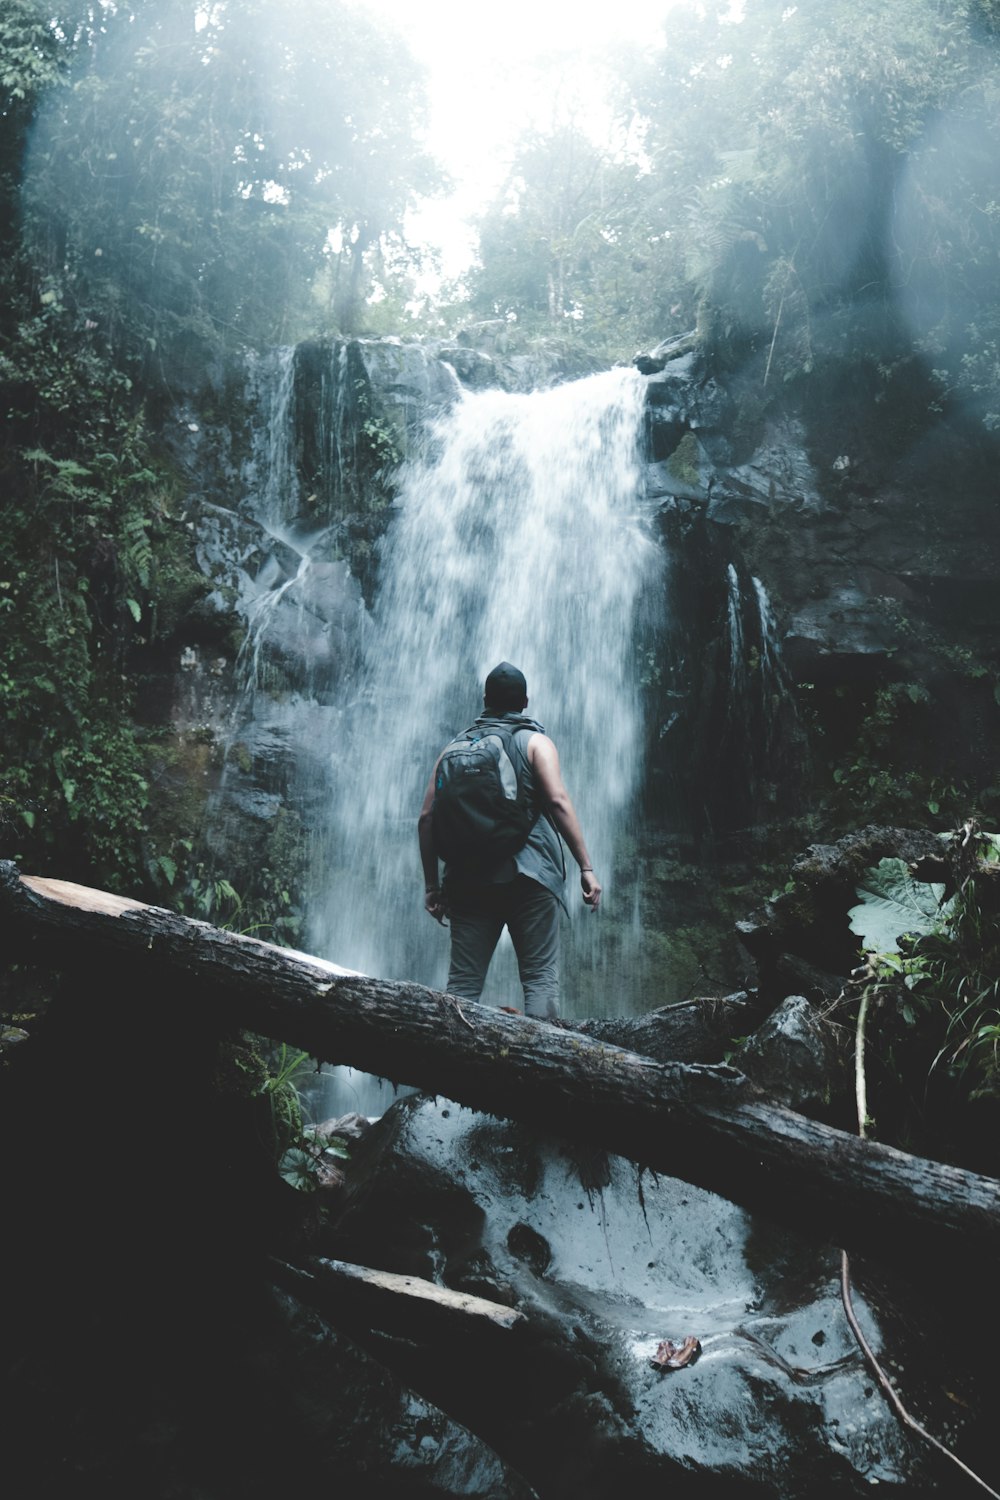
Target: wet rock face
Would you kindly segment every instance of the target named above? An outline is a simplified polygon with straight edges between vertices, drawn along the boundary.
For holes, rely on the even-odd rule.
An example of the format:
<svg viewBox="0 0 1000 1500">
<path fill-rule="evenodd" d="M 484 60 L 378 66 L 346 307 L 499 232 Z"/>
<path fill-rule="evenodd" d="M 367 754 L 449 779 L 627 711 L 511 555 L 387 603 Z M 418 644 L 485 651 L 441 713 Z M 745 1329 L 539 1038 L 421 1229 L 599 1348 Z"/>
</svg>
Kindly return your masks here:
<svg viewBox="0 0 1000 1500">
<path fill-rule="evenodd" d="M 990 785 L 986 733 L 994 677 L 977 663 L 995 658 L 992 610 L 1000 575 L 1000 536 L 985 521 L 993 490 L 983 439 L 973 443 L 926 410 L 918 380 L 893 402 L 844 372 L 828 371 L 776 396 L 757 374 L 713 369 L 695 335 L 669 341 L 636 361 L 646 385 L 647 494 L 664 540 L 667 624 L 644 646 L 649 824 L 686 848 L 717 845 L 801 816 L 817 783 L 829 789 L 828 765 L 851 766 L 878 687 L 900 682 L 900 767 L 918 759 L 922 775 Z M 229 678 L 235 692 L 235 641 L 262 611 L 271 616 L 261 650 L 269 690 L 338 701 L 357 659 L 365 610 L 377 593 L 379 541 L 391 517 L 394 474 L 427 444 L 427 421 L 469 389 L 527 390 L 586 374 L 592 364 L 572 351 L 513 352 L 507 325 L 495 322 L 462 331 L 452 340 L 409 344 L 396 339 L 312 340 L 221 374 L 201 400 L 190 391 L 166 424 L 171 452 L 191 486 L 188 513 L 210 591 L 186 635 L 197 646 L 229 635 Z M 955 654 L 949 665 L 936 648 L 939 638 Z M 824 764 L 810 764 L 816 742 Z M 264 500 L 281 522 L 265 519 Z"/>
<path fill-rule="evenodd" d="M 421 1500 L 425 1497 L 467 1497 L 471 1500 L 532 1500 L 532 1489 L 480 1439 L 394 1378 L 388 1370 L 290 1296 L 280 1292 L 275 1297 L 276 1324 L 270 1346 L 260 1350 L 259 1364 L 275 1406 L 290 1408 L 286 1482 L 329 1486 L 332 1493 L 374 1499 L 385 1494 L 400 1500 Z"/>
<path fill-rule="evenodd" d="M 623 1159 L 573 1151 L 516 1126 L 417 1095 L 394 1106 L 372 1129 L 350 1166 L 343 1210 L 324 1253 L 425 1277 L 520 1308 L 528 1325 L 489 1360 L 469 1365 L 448 1348 L 412 1350 L 400 1360 L 399 1374 L 480 1435 L 547 1500 L 596 1500 L 620 1493 L 623 1483 L 678 1486 L 684 1494 L 790 1497 L 869 1493 L 873 1482 L 912 1485 L 912 1494 L 931 1492 L 914 1449 L 874 1389 L 841 1311 L 837 1252 L 800 1243 L 716 1197 L 672 1179 L 654 1179 Z M 701 1342 L 700 1359 L 671 1373 L 658 1373 L 650 1363 L 664 1338 L 679 1344 L 690 1334 Z M 877 1345 L 887 1332 L 880 1315 L 856 1289 L 862 1323 Z M 420 1202 L 417 1235 L 408 1227 Z"/>
<path fill-rule="evenodd" d="M 956 602 L 955 589 L 966 591 L 964 610 L 975 617 L 984 583 L 1000 579 L 1000 548 L 992 528 L 983 529 L 990 485 L 987 435 L 959 429 L 932 411 L 931 394 L 912 378 L 895 395 L 870 389 L 867 371 L 818 373 L 804 390 L 775 402 L 744 372 L 724 383 L 709 366 L 692 335 L 637 358 L 636 364 L 648 377 L 650 494 L 700 500 L 708 529 L 728 529 L 728 543 L 765 582 L 782 613 L 788 657 L 803 674 L 828 658 L 846 662 L 899 649 L 899 612 L 931 620 Z"/>
<path fill-rule="evenodd" d="M 675 616 L 662 658 L 671 693 L 655 706 L 664 741 L 651 747 L 651 765 L 672 750 L 681 763 L 697 763 L 676 802 L 707 807 L 705 822 L 716 834 L 799 816 L 812 798 L 794 788 L 797 758 L 803 788 L 815 783 L 829 799 L 829 766 L 844 775 L 868 757 L 851 799 L 861 801 L 868 776 L 886 767 L 902 788 L 939 783 L 989 790 L 994 782 L 987 722 L 996 710 L 986 686 L 996 675 L 996 637 L 983 606 L 1000 584 L 1000 535 L 991 520 L 997 451 L 993 437 L 935 409 L 928 380 L 913 363 L 883 386 L 868 367 L 830 364 L 778 394 L 767 387 L 762 367 L 720 373 L 692 336 L 670 342 L 635 362 L 647 378 L 647 487 L 677 565 L 669 584 Z M 797 706 L 808 705 L 808 722 L 795 753 L 768 773 L 769 751 L 754 777 L 744 772 L 761 741 L 761 725 L 727 751 L 744 714 L 739 705 L 727 723 L 727 679 L 734 637 L 727 627 L 726 571 L 733 568 L 745 593 L 751 579 L 766 590 L 781 657 Z M 753 675 L 761 651 L 744 624 L 743 652 Z M 822 751 L 823 764 L 809 768 L 804 741 Z M 786 722 L 774 737 L 778 749 L 797 735 Z M 761 719 L 775 695 L 758 688 Z M 896 693 L 877 718 L 877 693 Z"/>
<path fill-rule="evenodd" d="M 267 631 L 292 683 L 311 680 L 318 666 L 332 688 L 351 662 L 362 594 L 370 599 L 375 583 L 375 548 L 387 522 L 396 468 L 422 451 L 429 419 L 459 398 L 463 389 L 491 387 L 523 392 L 591 371 L 593 361 L 578 365 L 556 350 L 520 356 L 508 353 L 502 328 L 461 335 L 454 344 L 404 343 L 398 339 L 304 341 L 292 351 L 277 351 L 215 376 L 212 388 L 186 398 L 164 422 L 163 440 L 187 484 L 186 520 L 193 534 L 197 564 L 212 586 L 195 629 L 219 634 L 227 620 L 244 634 L 272 594 L 282 612 Z M 344 579 L 332 576 L 339 569 L 350 576 L 354 591 Z M 305 554 L 312 567 L 300 567 Z"/>
</svg>

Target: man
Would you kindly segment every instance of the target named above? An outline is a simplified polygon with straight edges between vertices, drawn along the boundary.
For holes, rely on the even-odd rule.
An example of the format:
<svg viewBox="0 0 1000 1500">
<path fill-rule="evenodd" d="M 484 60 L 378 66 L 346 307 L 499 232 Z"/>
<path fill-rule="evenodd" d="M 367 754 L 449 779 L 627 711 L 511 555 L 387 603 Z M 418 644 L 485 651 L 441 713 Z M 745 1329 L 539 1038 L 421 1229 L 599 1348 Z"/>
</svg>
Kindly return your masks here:
<svg viewBox="0 0 1000 1500">
<path fill-rule="evenodd" d="M 527 693 L 525 676 L 508 662 L 501 662 L 486 678 L 483 711 L 467 737 L 498 728 L 511 735 L 508 746 L 520 787 L 526 787 L 535 818 L 523 846 L 490 868 L 474 873 L 446 864 L 443 884 L 439 882 L 432 818 L 441 753 L 428 782 L 417 826 L 425 886 L 425 910 L 441 924 L 450 918 L 452 947 L 447 991 L 467 1000 L 479 1000 L 496 945 L 506 925 L 515 949 L 527 1015 L 550 1020 L 559 1016 L 559 923 L 564 904 L 565 863 L 560 834 L 579 867 L 583 903 L 596 912 L 602 891 L 594 872 L 574 806 L 563 782 L 556 747 L 535 720 L 526 717 Z"/>
</svg>

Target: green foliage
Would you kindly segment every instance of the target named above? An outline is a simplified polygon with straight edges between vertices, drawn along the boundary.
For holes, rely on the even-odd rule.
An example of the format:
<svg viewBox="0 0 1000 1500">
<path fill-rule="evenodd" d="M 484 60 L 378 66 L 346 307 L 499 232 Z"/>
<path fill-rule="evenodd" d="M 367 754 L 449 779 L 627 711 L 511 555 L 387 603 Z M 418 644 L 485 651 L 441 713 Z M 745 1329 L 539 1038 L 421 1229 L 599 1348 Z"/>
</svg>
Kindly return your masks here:
<svg viewBox="0 0 1000 1500">
<path fill-rule="evenodd" d="M 0 83 L 5 103 L 4 116 L 9 119 L 9 109 L 15 105 L 30 106 L 40 94 L 58 80 L 57 40 L 51 24 L 49 9 L 35 0 L 8 0 L 0 17 Z"/>
<path fill-rule="evenodd" d="M 239 887 L 222 871 L 199 858 L 193 840 L 179 835 L 179 829 L 198 827 L 202 809 L 192 807 L 190 786 L 197 783 L 197 767 L 205 761 L 197 752 L 184 760 L 179 793 L 153 819 L 147 846 L 147 876 L 178 912 L 208 921 L 221 928 L 261 938 L 280 945 L 295 946 L 302 938 L 302 912 L 292 897 L 304 885 L 305 833 L 297 813 L 287 808 L 280 809 L 252 850 L 229 852 L 241 873 Z M 215 747 L 199 747 L 212 753 Z"/>
<path fill-rule="evenodd" d="M 741 363 L 756 356 L 761 385 L 771 387 L 812 374 L 819 361 L 876 347 L 881 328 L 903 349 L 915 347 L 934 359 L 943 400 L 962 400 L 991 427 L 1000 423 L 997 377 L 1000 313 L 995 274 L 998 226 L 995 180 L 1000 82 L 991 4 L 941 5 L 935 0 L 892 0 L 876 9 L 859 0 L 830 5 L 747 0 L 739 16 L 723 7 L 687 7 L 673 11 L 661 48 L 620 61 L 620 134 L 615 147 L 596 145 L 590 123 L 557 104 L 551 129 L 522 136 L 501 194 L 480 221 L 480 267 L 470 280 L 473 305 L 482 315 L 514 319 L 529 330 L 562 326 L 590 347 L 627 355 L 637 342 L 696 327 L 717 358 Z"/>
<path fill-rule="evenodd" d="M 1000 835 L 976 833 L 971 824 L 944 841 L 961 876 L 949 900 L 943 903 L 944 886 L 920 881 L 897 860 L 885 860 L 865 874 L 862 905 L 852 910 L 852 925 L 870 948 L 861 979 L 860 992 L 921 1036 L 931 1072 L 944 1072 L 966 1100 L 1000 1094 Z"/>
<path fill-rule="evenodd" d="M 377 471 L 396 466 L 401 462 L 401 456 L 397 434 L 388 427 L 382 419 L 370 417 L 362 422 L 360 431 L 364 441 L 369 461 Z"/>
<path fill-rule="evenodd" d="M 321 1136 L 306 1120 L 300 1088 L 305 1073 L 313 1064 L 308 1054 L 284 1044 L 273 1045 L 245 1031 L 221 1043 L 212 1086 L 220 1100 L 239 1106 L 238 1129 L 250 1131 L 265 1159 L 285 1182 L 302 1192 L 310 1195 L 329 1178 L 329 1170 L 335 1159 L 348 1157 L 348 1146 L 341 1138 Z M 234 1148 L 242 1149 L 237 1137 Z"/>
<path fill-rule="evenodd" d="M 649 316 L 648 294 L 673 246 L 660 233 L 645 192 L 645 181 L 635 164 L 596 146 L 577 122 L 569 121 L 544 134 L 530 131 L 520 141 L 506 182 L 497 200 L 480 221 L 480 268 L 471 278 L 473 306 L 481 315 L 515 320 L 520 329 L 568 335 L 617 356 L 627 356 L 657 318 Z"/>
<path fill-rule="evenodd" d="M 436 171 L 418 143 L 423 109 L 420 74 L 405 48 L 354 8 L 335 0 L 319 9 L 293 4 L 279 14 L 260 0 L 225 0 L 206 9 L 189 0 L 147 0 L 136 6 L 103 10 L 98 34 L 77 49 L 67 87 L 48 96 L 31 141 L 24 193 L 26 241 L 47 293 L 100 330 L 122 365 L 151 381 L 177 367 L 194 368 L 222 341 L 290 342 L 313 315 L 309 288 L 332 266 L 333 317 L 346 329 L 356 326 L 377 252 L 400 228 L 413 193 L 436 186 Z"/>
<path fill-rule="evenodd" d="M 17 197 L 21 159 L 27 134 L 39 100 L 61 80 L 58 40 L 51 25 L 49 10 L 36 0 L 6 0 L 0 14 L 0 253 L 9 254 L 16 242 Z"/>
<path fill-rule="evenodd" d="M 757 353 L 764 384 L 809 375 L 819 357 L 840 356 L 848 339 L 855 354 L 871 342 L 877 325 L 887 319 L 902 343 L 914 340 L 939 368 L 943 399 L 970 399 L 991 426 L 997 417 L 996 347 L 999 324 L 995 270 L 998 245 L 995 182 L 998 72 L 993 5 L 938 5 L 935 0 L 894 0 L 875 8 L 857 0 L 831 5 L 747 0 L 740 17 L 714 6 L 673 13 L 665 45 L 630 69 L 632 102 L 645 123 L 646 196 L 656 195 L 665 226 L 679 246 L 685 297 L 700 300 L 699 327 L 720 355 Z"/>
<path fill-rule="evenodd" d="M 915 881 L 905 863 L 898 858 L 883 858 L 878 866 L 866 872 L 865 880 L 856 890 L 861 903 L 848 911 L 850 929 L 861 936 L 865 949 L 884 954 L 898 954 L 898 940 L 903 933 L 924 936 L 937 932 L 947 921 L 949 913 L 944 904 L 945 888 L 943 884 Z"/>
<path fill-rule="evenodd" d="M 832 779 L 842 805 L 852 810 L 863 809 L 867 817 L 879 817 L 913 807 L 922 802 L 923 781 L 916 767 L 902 758 L 907 746 L 915 743 L 912 734 L 916 705 L 922 700 L 913 697 L 914 684 L 900 681 L 886 684 L 876 689 L 870 700 L 866 700 L 859 733 L 844 760 L 832 767 Z"/>
<path fill-rule="evenodd" d="M 152 458 L 143 414 L 135 408 L 132 384 L 95 345 L 92 335 L 55 296 L 33 299 L 18 284 L 18 264 L 9 263 L 4 273 L 18 319 L 7 330 L 0 323 L 0 393 L 5 421 L 0 457 L 5 476 L 4 561 L 0 568 L 0 599 L 5 647 L 0 675 L 0 793 L 10 852 L 48 866 L 56 849 L 63 874 L 90 877 L 97 883 L 135 882 L 148 790 L 144 761 L 133 730 L 130 656 L 151 638 L 139 634 L 156 581 L 155 535 L 164 522 L 163 483 Z"/>
<path fill-rule="evenodd" d="M 294 1079 L 310 1061 L 307 1053 L 291 1049 L 285 1043 L 281 1043 L 270 1065 L 268 1073 L 261 1087 L 261 1093 L 269 1103 L 273 1153 L 276 1160 L 280 1160 L 293 1144 L 303 1137 L 303 1123 L 299 1093 Z"/>
<path fill-rule="evenodd" d="M 295 1081 L 311 1063 L 309 1055 L 280 1043 L 270 1060 L 267 1074 L 259 1090 L 270 1106 L 270 1149 L 282 1179 L 300 1192 L 316 1192 L 331 1158 L 345 1159 L 348 1155 L 347 1145 L 340 1137 L 321 1137 L 305 1124 L 300 1093 Z"/>
<path fill-rule="evenodd" d="M 271 872 L 265 869 L 258 874 L 253 895 L 243 894 L 223 875 L 210 872 L 203 862 L 197 862 L 183 884 L 178 884 L 178 866 L 170 854 L 155 855 L 154 877 L 158 877 L 170 887 L 171 903 L 177 910 L 212 923 L 216 927 L 277 942 L 291 942 L 298 935 L 299 919 L 291 913 L 291 895 L 287 888 L 275 889 Z M 179 840 L 179 844 L 191 850 L 191 841 Z"/>
</svg>

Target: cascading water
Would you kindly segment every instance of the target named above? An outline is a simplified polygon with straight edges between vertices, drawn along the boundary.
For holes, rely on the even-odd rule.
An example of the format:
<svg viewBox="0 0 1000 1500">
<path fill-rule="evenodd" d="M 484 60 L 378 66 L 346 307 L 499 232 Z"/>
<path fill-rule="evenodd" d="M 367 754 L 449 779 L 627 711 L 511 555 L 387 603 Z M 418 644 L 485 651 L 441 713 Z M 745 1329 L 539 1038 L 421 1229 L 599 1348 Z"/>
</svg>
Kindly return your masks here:
<svg viewBox="0 0 1000 1500">
<path fill-rule="evenodd" d="M 282 608 L 290 604 L 301 610 L 307 576 L 313 564 L 309 536 L 298 533 L 293 521 L 300 508 L 300 489 L 294 449 L 292 412 L 295 392 L 295 350 L 288 348 L 277 351 L 275 368 L 257 372 L 256 403 L 264 418 L 255 440 L 249 486 L 254 518 L 275 545 L 246 595 L 247 631 L 238 666 L 245 701 L 250 705 L 262 683 L 262 660 Z"/>
<path fill-rule="evenodd" d="M 746 677 L 747 669 L 742 618 L 742 602 L 740 582 L 736 567 L 731 562 L 727 568 L 727 616 L 729 659 L 729 711 L 731 715 L 738 712 L 746 695 Z"/>
<path fill-rule="evenodd" d="M 747 833 L 755 820 L 762 818 L 765 808 L 775 809 L 791 789 L 798 740 L 795 706 L 780 648 L 777 622 L 764 584 L 756 575 L 745 580 L 732 562 L 726 568 L 726 608 L 725 651 L 728 662 L 728 679 L 725 706 L 719 727 L 716 779 L 723 790 L 719 802 L 731 831 Z"/>
<path fill-rule="evenodd" d="M 243 884 L 246 861 L 256 862 L 283 817 L 292 839 L 299 823 L 313 824 L 313 804 L 328 802 L 328 749 L 342 683 L 354 667 L 364 611 L 361 591 L 322 517 L 313 516 L 300 479 L 301 441 L 296 422 L 297 350 L 284 348 L 252 362 L 248 374 L 248 401 L 254 418 L 240 473 L 242 492 L 238 511 L 209 508 L 199 543 L 205 566 L 234 599 L 247 627 L 237 662 L 236 691 L 224 727 L 226 756 L 219 783 L 208 800 L 202 834 L 212 880 L 221 875 Z M 271 920 L 274 936 L 288 926 L 279 907 Z M 336 365 L 331 401 L 339 407 Z"/>
<path fill-rule="evenodd" d="M 480 712 L 484 676 L 501 658 L 512 660 L 526 672 L 531 712 L 554 738 L 605 895 L 607 917 L 585 913 L 572 875 L 566 889 L 574 920 L 564 948 L 564 1008 L 567 1014 L 638 1009 L 629 987 L 625 913 L 616 932 L 617 972 L 602 971 L 595 1005 L 593 966 L 601 961 L 602 926 L 615 921 L 615 865 L 640 770 L 643 739 L 636 658 L 641 612 L 654 594 L 659 555 L 643 513 L 639 442 L 645 385 L 633 370 L 616 370 L 527 396 L 493 391 L 465 395 L 431 427 L 427 459 L 412 464 L 401 483 L 397 513 L 384 544 L 381 585 L 356 692 L 343 710 L 333 760 L 330 824 L 320 837 L 309 947 L 341 964 L 379 975 L 443 986 L 447 974 L 448 938 L 425 913 L 415 825 L 423 791 L 439 749 Z M 515 1004 L 520 998 L 510 949 L 498 954 L 485 998 Z"/>
<path fill-rule="evenodd" d="M 638 920 L 638 881 L 627 840 L 644 749 L 639 669 L 662 611 L 662 558 L 647 515 L 640 448 L 645 387 L 636 371 L 617 370 L 533 394 L 463 393 L 451 371 L 433 374 L 449 407 L 426 430 L 422 454 L 401 474 L 394 513 L 382 545 L 379 593 L 369 617 L 345 561 L 330 561 L 338 539 L 312 512 L 301 479 L 304 444 L 324 494 L 363 504 L 353 460 L 348 358 L 342 345 L 311 365 L 317 395 L 311 425 L 302 426 L 301 359 L 287 350 L 257 369 L 255 443 L 244 472 L 246 532 L 231 579 L 248 624 L 225 773 L 209 821 L 223 839 L 229 805 L 265 821 L 285 803 L 309 827 L 314 859 L 303 946 L 341 966 L 442 987 L 447 977 L 448 936 L 425 914 L 415 819 L 438 750 L 480 712 L 484 675 L 503 657 L 523 667 L 529 684 L 530 710 L 554 738 L 605 894 L 601 916 L 586 913 L 572 873 L 566 887 L 572 917 L 563 946 L 563 1008 L 567 1015 L 626 1013 L 648 1008 Z M 391 1097 L 364 1076 L 337 1069 L 324 1101 L 328 1114 L 351 1108 L 375 1114 Z M 520 1003 L 516 963 L 505 938 L 494 962 L 485 1001 Z M 232 845 L 220 844 L 220 865 L 232 869 Z"/>
<path fill-rule="evenodd" d="M 751 580 L 757 607 L 760 647 L 761 692 L 765 705 L 765 748 L 770 754 L 778 741 L 779 708 L 790 700 L 790 687 L 788 674 L 781 652 L 778 626 L 766 588 L 760 579 L 754 576 Z"/>
<path fill-rule="evenodd" d="M 761 722 L 756 727 L 759 746 L 765 753 L 770 752 L 774 743 L 779 712 L 788 696 L 789 687 L 787 673 L 781 653 L 778 626 L 766 588 L 758 577 L 751 575 L 749 590 L 743 587 L 736 566 L 730 563 L 727 569 L 727 614 L 729 669 L 729 715 L 746 714 L 750 698 L 756 699 L 756 713 Z"/>
</svg>

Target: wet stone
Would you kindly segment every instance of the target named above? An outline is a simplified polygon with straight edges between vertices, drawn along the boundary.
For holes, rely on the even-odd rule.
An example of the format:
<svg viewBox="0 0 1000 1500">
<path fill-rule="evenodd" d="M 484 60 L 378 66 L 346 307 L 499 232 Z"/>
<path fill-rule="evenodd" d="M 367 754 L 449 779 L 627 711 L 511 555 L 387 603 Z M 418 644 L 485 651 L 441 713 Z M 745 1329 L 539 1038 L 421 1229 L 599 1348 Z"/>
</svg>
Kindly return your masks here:
<svg viewBox="0 0 1000 1500">
<path fill-rule="evenodd" d="M 707 1192 L 670 1178 L 653 1177 L 622 1158 L 607 1157 L 601 1186 L 582 1187 L 577 1152 L 519 1126 L 416 1094 L 392 1107 L 365 1137 L 363 1160 L 354 1164 L 341 1231 L 353 1257 L 489 1296 L 491 1285 L 526 1316 L 526 1325 L 487 1360 L 475 1361 L 474 1380 L 458 1347 L 422 1347 L 403 1360 L 402 1379 L 428 1380 L 440 1405 L 481 1435 L 548 1500 L 602 1500 L 626 1483 L 681 1485 L 684 1495 L 763 1494 L 786 1500 L 829 1493 L 866 1495 L 876 1481 L 904 1488 L 908 1496 L 935 1491 L 924 1458 L 878 1393 L 843 1314 L 837 1249 L 801 1241 Z M 897 1317 L 886 1323 L 857 1286 L 854 1309 L 871 1344 L 910 1364 L 935 1321 L 925 1305 L 920 1333 Z M 697 1338 L 701 1356 L 680 1368 L 657 1371 L 652 1362 L 665 1340 L 677 1346 Z M 390 1229 L 417 1200 L 422 1204 L 423 1247 Z M 336 1256 L 341 1229 L 335 1224 L 325 1252 Z"/>
</svg>

